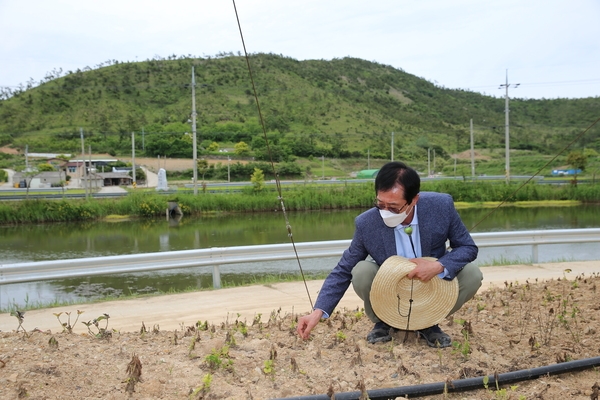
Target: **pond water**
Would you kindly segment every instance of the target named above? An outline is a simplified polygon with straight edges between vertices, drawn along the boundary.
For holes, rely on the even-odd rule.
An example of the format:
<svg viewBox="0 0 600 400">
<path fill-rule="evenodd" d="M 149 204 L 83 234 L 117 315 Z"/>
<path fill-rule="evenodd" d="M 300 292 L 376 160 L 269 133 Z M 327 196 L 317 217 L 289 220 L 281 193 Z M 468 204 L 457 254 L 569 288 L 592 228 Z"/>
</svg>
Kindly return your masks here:
<svg viewBox="0 0 600 400">
<path fill-rule="evenodd" d="M 0 227 L 0 258 L 2 264 L 34 261 L 195 249 L 215 247 L 289 243 L 284 218 L 281 212 L 223 215 L 198 218 L 184 217 L 179 221 L 163 219 L 136 221 L 70 223 Z M 12 305 L 91 299 L 108 295 L 178 291 L 190 288 L 208 288 L 212 286 L 211 268 L 201 267 L 176 270 L 35 282 L 0 286 L 0 308 L 5 309 Z M 476 227 L 472 232 L 509 231 L 551 229 L 600 228 L 600 205 L 581 205 L 568 207 L 539 207 L 533 208 L 503 207 L 490 214 L 491 209 L 463 209 L 458 212 L 468 228 Z M 295 243 L 317 241 L 351 239 L 354 231 L 354 219 L 361 210 L 290 212 L 288 216 Z M 221 279 L 225 285 L 250 283 L 263 275 L 297 275 L 297 262 L 273 262 L 257 264 L 221 266 Z M 587 259 L 600 259 L 597 249 L 591 245 L 572 245 L 564 250 L 559 245 L 540 250 L 540 261 Z M 500 260 L 529 262 L 530 248 L 505 248 L 481 250 L 478 262 L 483 263 Z M 315 260 L 302 260 L 303 270 L 309 275 L 331 270 L 338 259 Z"/>
</svg>

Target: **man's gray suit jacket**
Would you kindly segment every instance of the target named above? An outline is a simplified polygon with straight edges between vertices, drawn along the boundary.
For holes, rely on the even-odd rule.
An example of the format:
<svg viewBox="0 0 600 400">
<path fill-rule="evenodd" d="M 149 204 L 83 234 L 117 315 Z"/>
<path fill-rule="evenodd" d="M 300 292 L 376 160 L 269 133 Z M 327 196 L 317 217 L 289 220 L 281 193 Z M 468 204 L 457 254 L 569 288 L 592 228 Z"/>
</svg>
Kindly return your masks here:
<svg viewBox="0 0 600 400">
<path fill-rule="evenodd" d="M 420 192 L 417 206 L 418 226 L 419 230 L 422 255 L 437 258 L 447 270 L 448 274 L 445 279 L 454 279 L 465 265 L 473 261 L 477 257 L 478 249 L 456 210 L 451 195 L 432 192 Z M 356 217 L 355 222 L 355 232 L 349 248 L 345 250 L 339 262 L 326 279 L 320 291 L 314 308 L 323 310 L 330 316 L 351 283 L 353 269 L 357 263 L 371 256 L 376 264 L 380 265 L 389 257 L 397 254 L 394 229 L 386 226 L 381 217 L 377 208 L 372 208 Z M 445 245 L 448 239 L 450 249 Z"/>
</svg>

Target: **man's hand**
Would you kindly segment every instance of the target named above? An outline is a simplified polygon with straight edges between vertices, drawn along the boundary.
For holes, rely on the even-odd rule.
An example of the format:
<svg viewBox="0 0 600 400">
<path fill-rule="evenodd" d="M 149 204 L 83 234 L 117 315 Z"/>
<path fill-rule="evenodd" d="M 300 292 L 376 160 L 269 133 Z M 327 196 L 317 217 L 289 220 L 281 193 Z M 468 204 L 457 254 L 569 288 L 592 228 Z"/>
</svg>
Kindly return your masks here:
<svg viewBox="0 0 600 400">
<path fill-rule="evenodd" d="M 321 318 L 323 314 L 322 310 L 315 309 L 312 313 L 301 317 L 298 321 L 297 332 L 300 337 L 305 340 L 309 338 L 311 330 L 317 325 Z"/>
<path fill-rule="evenodd" d="M 423 282 L 427 282 L 435 276 L 444 271 L 444 267 L 438 261 L 430 260 L 422 258 L 415 258 L 408 260 L 416 264 L 415 268 L 407 274 L 407 278 L 411 279 L 416 278 Z"/>
</svg>

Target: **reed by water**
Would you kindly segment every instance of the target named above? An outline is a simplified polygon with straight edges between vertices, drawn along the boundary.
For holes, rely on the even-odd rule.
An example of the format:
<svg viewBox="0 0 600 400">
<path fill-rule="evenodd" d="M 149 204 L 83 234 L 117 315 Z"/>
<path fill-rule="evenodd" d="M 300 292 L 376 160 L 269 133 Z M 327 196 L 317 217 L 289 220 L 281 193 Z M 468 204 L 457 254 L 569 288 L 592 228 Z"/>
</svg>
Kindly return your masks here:
<svg viewBox="0 0 600 400">
<path fill-rule="evenodd" d="M 199 215 L 204 213 L 225 212 L 261 212 L 281 209 L 281 203 L 274 188 L 268 187 L 256 193 L 250 187 L 238 193 L 207 193 L 201 192 L 196 195 L 190 190 L 181 190 L 174 194 L 162 194 L 152 191 L 133 190 L 126 197 L 115 199 L 75 199 L 49 200 L 43 199 L 0 202 L 0 224 L 40 223 L 95 220 L 115 215 L 143 218 L 152 218 L 164 216 L 169 201 L 176 201 L 184 215 Z M 530 183 L 517 190 L 521 183 L 501 183 L 448 181 L 422 182 L 421 191 L 435 191 L 451 194 L 456 202 L 474 203 L 491 202 L 555 201 L 600 202 L 600 184 L 570 185 L 546 185 Z M 324 186 L 302 184 L 286 187 L 283 193 L 284 203 L 287 210 L 305 210 L 367 208 L 372 205 L 375 195 L 373 182 L 367 183 L 350 183 Z"/>
</svg>

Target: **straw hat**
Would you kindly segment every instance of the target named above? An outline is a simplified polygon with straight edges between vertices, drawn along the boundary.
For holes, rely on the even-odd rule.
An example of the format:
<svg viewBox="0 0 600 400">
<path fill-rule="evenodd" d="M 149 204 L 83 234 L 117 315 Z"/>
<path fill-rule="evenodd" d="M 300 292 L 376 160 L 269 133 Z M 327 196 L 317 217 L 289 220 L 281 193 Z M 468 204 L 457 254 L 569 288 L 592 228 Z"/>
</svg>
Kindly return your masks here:
<svg viewBox="0 0 600 400">
<path fill-rule="evenodd" d="M 391 256 L 381 265 L 373 281 L 370 294 L 370 299 L 373 310 L 379 319 L 391 326 L 403 330 L 418 330 L 427 328 L 441 322 L 453 308 L 458 298 L 459 289 L 457 279 L 447 281 L 436 276 L 426 283 L 416 278 L 410 280 L 405 276 L 417 265 L 400 256 Z M 411 297 L 413 301 L 411 308 L 410 301 Z"/>
</svg>

